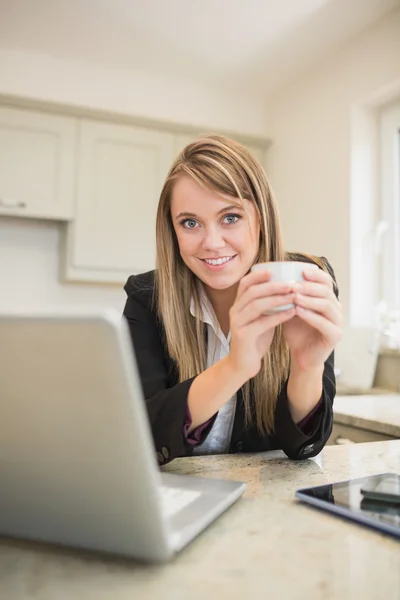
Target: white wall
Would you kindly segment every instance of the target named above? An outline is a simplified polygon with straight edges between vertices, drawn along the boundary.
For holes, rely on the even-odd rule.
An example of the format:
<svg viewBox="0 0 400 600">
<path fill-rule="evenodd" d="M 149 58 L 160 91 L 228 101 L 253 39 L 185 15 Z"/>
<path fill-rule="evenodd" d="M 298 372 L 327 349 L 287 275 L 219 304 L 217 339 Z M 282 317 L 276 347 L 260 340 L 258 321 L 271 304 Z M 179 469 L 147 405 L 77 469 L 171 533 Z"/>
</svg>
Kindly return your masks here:
<svg viewBox="0 0 400 600">
<path fill-rule="evenodd" d="M 209 131 L 213 128 L 248 134 L 262 134 L 265 130 L 265 107 L 262 99 L 248 98 L 239 94 L 232 96 L 217 90 L 211 90 L 182 83 L 147 77 L 143 74 L 120 71 L 108 71 L 93 66 L 57 60 L 51 57 L 4 50 L 0 52 L 0 94 L 105 111 L 110 113 L 180 123 L 202 127 Z M 124 291 L 115 287 L 65 284 L 59 281 L 59 255 L 60 223 L 0 217 L 0 309 L 12 306 L 35 306 L 45 304 L 105 304 L 122 309 L 125 296 Z"/>
<path fill-rule="evenodd" d="M 4 217 L 0 217 L 0 309 L 39 308 L 46 306 L 64 306 L 70 304 L 82 306 L 102 306 L 113 307 L 122 312 L 126 297 L 123 287 L 65 284 L 60 283 L 59 252 L 61 226 L 54 222 Z"/>
<path fill-rule="evenodd" d="M 268 172 L 280 206 L 287 247 L 327 256 L 333 265 L 339 281 L 345 313 L 349 317 L 351 306 L 354 323 L 366 304 L 365 297 L 374 293 L 369 286 L 363 287 L 363 265 L 371 262 L 365 262 L 366 242 L 364 236 L 375 216 L 375 208 L 370 204 L 378 199 L 376 142 L 379 105 L 400 92 L 400 10 L 378 22 L 306 76 L 288 86 L 268 102 L 267 111 L 269 122 L 268 134 L 274 142 L 268 154 Z M 353 280 L 352 301 L 350 306 L 350 288 Z"/>
<path fill-rule="evenodd" d="M 241 92 L 234 94 L 183 81 L 174 81 L 169 78 L 147 76 L 143 73 L 105 69 L 97 66 L 57 59 L 50 56 L 34 54 L 17 51 L 0 50 L 0 94 L 84 107 L 139 117 L 202 127 L 209 129 L 214 128 L 247 134 L 262 135 L 266 127 L 266 113 L 263 99 L 245 95 Z"/>
</svg>

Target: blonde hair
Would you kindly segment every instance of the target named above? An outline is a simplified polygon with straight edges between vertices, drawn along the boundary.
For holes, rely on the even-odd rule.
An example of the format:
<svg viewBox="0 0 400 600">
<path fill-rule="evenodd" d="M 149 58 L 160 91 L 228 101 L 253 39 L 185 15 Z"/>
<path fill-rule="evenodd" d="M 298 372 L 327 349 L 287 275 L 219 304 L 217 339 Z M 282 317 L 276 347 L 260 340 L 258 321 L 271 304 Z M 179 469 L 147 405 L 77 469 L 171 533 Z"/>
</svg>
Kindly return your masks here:
<svg viewBox="0 0 400 600">
<path fill-rule="evenodd" d="M 260 240 L 258 253 L 253 262 L 283 261 L 291 258 L 284 250 L 278 211 L 266 174 L 261 166 L 244 146 L 233 140 L 218 135 L 207 135 L 188 145 L 182 150 L 172 166 L 164 184 L 159 201 L 156 222 L 157 255 L 155 291 L 159 317 L 165 329 L 165 342 L 169 354 L 175 363 L 180 382 L 195 376 L 206 370 L 206 340 L 204 323 L 190 314 L 189 308 L 192 297 L 196 308 L 195 314 L 201 314 L 198 279 L 182 260 L 171 217 L 170 208 L 173 187 L 177 179 L 183 175 L 189 176 L 203 186 L 218 193 L 238 198 L 243 205 L 245 199 L 254 203 L 260 224 Z M 273 433 L 276 400 L 289 371 L 289 353 L 282 334 L 282 326 L 277 326 L 269 352 L 264 356 L 260 372 L 243 386 L 243 394 L 246 425 L 255 424 L 260 433 Z"/>
</svg>

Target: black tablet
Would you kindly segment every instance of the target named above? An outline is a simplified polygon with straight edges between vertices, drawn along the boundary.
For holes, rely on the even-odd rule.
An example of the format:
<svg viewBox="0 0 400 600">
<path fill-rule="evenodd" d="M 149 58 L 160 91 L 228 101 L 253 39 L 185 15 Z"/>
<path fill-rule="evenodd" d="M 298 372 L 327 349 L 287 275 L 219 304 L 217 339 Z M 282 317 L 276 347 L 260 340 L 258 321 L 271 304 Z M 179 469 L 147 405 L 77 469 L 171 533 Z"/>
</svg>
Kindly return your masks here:
<svg viewBox="0 0 400 600">
<path fill-rule="evenodd" d="M 390 534 L 400 539 L 400 504 L 396 498 L 388 499 L 387 494 L 382 495 L 378 493 L 371 497 L 367 494 L 368 490 L 382 490 L 386 492 L 390 487 L 390 491 L 396 494 L 396 490 L 400 490 L 400 475 L 392 473 L 385 473 L 326 485 L 296 490 L 296 497 L 301 501 L 322 509 Z"/>
</svg>

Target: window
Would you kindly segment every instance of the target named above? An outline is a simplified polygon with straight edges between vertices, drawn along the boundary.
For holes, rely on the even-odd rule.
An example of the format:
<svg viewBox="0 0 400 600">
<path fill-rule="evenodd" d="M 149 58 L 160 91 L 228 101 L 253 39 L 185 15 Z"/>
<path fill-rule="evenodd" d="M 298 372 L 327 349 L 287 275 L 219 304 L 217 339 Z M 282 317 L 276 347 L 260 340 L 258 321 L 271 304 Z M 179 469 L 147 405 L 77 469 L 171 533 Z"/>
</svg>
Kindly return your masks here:
<svg viewBox="0 0 400 600">
<path fill-rule="evenodd" d="M 349 325 L 354 328 L 373 328 L 385 333 L 387 337 L 385 344 L 400 348 L 400 106 L 399 95 L 395 103 L 389 104 L 387 100 L 387 89 L 385 93 L 379 94 L 351 107 L 350 154 L 350 186 L 349 291 Z"/>
<path fill-rule="evenodd" d="M 393 313 L 400 310 L 400 104 L 398 103 L 383 110 L 381 114 L 381 148 L 380 173 L 381 179 L 380 183 L 381 197 L 380 218 L 376 231 L 376 246 L 379 257 L 380 272 L 379 283 L 380 299 L 386 303 L 388 311 Z"/>
</svg>

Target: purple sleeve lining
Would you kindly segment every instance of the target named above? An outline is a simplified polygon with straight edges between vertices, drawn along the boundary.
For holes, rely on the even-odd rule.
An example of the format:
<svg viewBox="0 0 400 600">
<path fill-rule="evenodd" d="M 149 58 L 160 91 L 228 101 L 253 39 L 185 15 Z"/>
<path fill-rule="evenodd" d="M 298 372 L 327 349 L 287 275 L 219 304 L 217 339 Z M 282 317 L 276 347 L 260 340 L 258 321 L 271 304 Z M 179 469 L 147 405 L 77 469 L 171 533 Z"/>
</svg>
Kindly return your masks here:
<svg viewBox="0 0 400 600">
<path fill-rule="evenodd" d="M 323 397 L 319 401 L 313 408 L 301 421 L 297 423 L 297 427 L 306 435 L 311 435 L 315 427 L 314 418 L 323 404 Z"/>
<path fill-rule="evenodd" d="M 202 424 L 189 433 L 189 430 L 192 423 L 192 419 L 189 408 L 187 406 L 186 413 L 186 417 L 183 429 L 185 440 L 188 444 L 194 446 L 199 445 L 203 441 L 205 436 L 204 434 L 209 432 L 210 424 L 214 419 L 214 417 L 212 417 L 206 422 Z M 322 396 L 318 403 L 313 408 L 301 421 L 297 423 L 297 427 L 306 435 L 311 435 L 315 427 L 314 418 L 318 413 L 323 403 L 323 399 Z"/>
<path fill-rule="evenodd" d="M 186 412 L 186 417 L 183 429 L 184 438 L 187 443 L 194 446 L 199 444 L 203 441 L 206 430 L 208 432 L 211 421 L 213 421 L 213 417 L 206 422 L 202 424 L 189 433 L 189 429 L 192 423 L 192 419 L 189 408 L 188 406 Z"/>
</svg>

